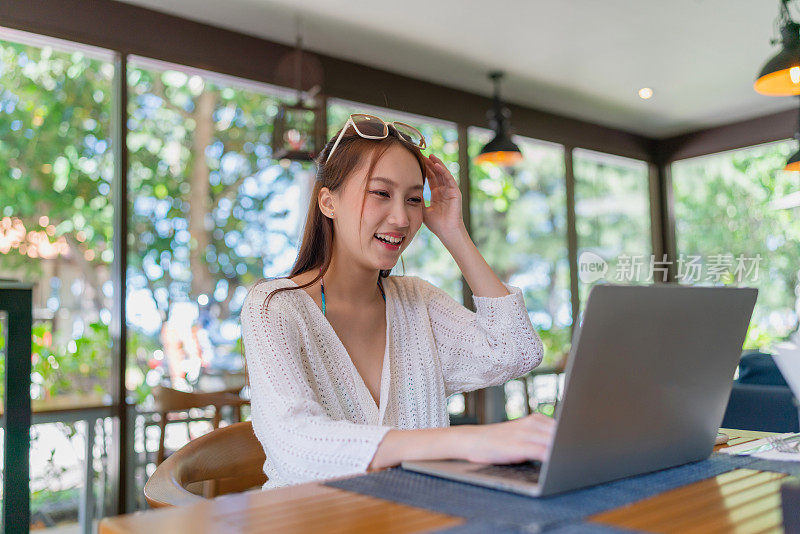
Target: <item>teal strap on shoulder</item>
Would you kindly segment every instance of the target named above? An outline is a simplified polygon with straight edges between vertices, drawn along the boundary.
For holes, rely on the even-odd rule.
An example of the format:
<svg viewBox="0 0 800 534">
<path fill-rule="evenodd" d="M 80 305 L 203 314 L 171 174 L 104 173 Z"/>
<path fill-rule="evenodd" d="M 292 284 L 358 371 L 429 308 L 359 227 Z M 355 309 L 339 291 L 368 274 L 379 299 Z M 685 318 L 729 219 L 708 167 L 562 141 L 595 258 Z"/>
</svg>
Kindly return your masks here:
<svg viewBox="0 0 800 534">
<path fill-rule="evenodd" d="M 321 289 L 322 310 L 323 316 L 326 312 L 326 302 L 324 289 L 324 285 L 322 279 L 320 279 Z M 386 301 L 385 293 L 379 278 L 378 282 L 378 286 L 384 300 Z M 320 272 L 323 270 L 320 268 Z"/>
</svg>

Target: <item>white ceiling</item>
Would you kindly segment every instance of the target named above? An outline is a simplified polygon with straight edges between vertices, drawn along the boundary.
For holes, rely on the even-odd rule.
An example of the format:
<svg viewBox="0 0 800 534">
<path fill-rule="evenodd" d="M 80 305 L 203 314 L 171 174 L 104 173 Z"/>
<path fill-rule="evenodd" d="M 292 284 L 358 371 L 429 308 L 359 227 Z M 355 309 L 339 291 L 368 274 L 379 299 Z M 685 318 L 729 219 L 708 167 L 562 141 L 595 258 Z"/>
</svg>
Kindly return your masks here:
<svg viewBox="0 0 800 534">
<path fill-rule="evenodd" d="M 509 101 L 658 138 L 794 108 L 796 104 L 788 97 L 766 97 L 753 92 L 752 79 L 778 47 L 771 46 L 779 0 L 427 0 L 222 0 L 123 0 L 129 3 L 288 44 L 294 44 L 300 14 L 305 47 L 314 51 L 489 96 L 492 86 L 485 74 L 499 68 L 507 73 L 501 93 Z M 644 85 L 654 89 L 654 97 L 644 102 L 636 93 Z"/>
</svg>

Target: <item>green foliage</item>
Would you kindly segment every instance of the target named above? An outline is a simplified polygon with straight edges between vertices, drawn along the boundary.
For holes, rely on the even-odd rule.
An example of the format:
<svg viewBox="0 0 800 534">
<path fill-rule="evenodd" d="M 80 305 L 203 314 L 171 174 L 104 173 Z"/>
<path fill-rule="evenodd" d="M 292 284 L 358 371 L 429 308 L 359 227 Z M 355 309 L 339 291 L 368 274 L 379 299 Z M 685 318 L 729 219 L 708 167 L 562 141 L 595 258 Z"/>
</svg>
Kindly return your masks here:
<svg viewBox="0 0 800 534">
<path fill-rule="evenodd" d="M 38 449 L 35 453 L 46 457 L 40 465 L 44 468 L 30 479 L 30 504 L 31 514 L 35 516 L 38 511 L 45 510 L 54 505 L 58 506 L 70 501 L 77 503 L 80 491 L 80 487 L 64 487 L 64 478 L 73 468 L 65 466 L 62 459 L 57 459 L 56 454 L 63 456 L 66 451 L 53 444 L 46 441 L 42 435 L 42 427 L 53 425 L 64 436 L 65 440 L 74 446 L 73 439 L 81 434 L 74 423 L 57 422 L 43 425 L 32 425 L 31 430 L 31 438 L 32 448 Z"/>
<path fill-rule="evenodd" d="M 0 41 L 0 74 L 3 90 L 0 94 L 0 132 L 10 132 L 0 137 L 0 174 L 3 178 L 3 186 L 0 190 L 0 218 L 12 216 L 21 219 L 28 230 L 39 229 L 39 218 L 45 214 L 57 228 L 52 239 L 67 235 L 76 253 L 94 249 L 96 263 L 110 263 L 112 256 L 101 253 L 111 248 L 112 205 L 109 193 L 113 170 L 110 146 L 111 83 L 114 65 L 87 57 L 81 52 L 69 53 Z M 24 254 L 14 251 L 3 255 L 0 269 L 21 269 L 19 273 L 32 282 L 41 274 L 42 263 L 30 261 Z M 83 230 L 83 242 L 71 239 L 78 230 Z"/>
<path fill-rule="evenodd" d="M 51 398 L 59 395 L 78 391 L 84 394 L 102 395 L 108 389 L 111 341 L 107 324 L 96 322 L 89 324 L 83 335 L 66 343 L 53 342 L 53 334 L 50 322 L 43 322 L 33 326 L 32 363 L 32 380 L 35 386 L 40 386 L 42 393 L 41 398 Z"/>
<path fill-rule="evenodd" d="M 77 487 L 54 490 L 46 487 L 38 490 L 31 490 L 30 495 L 30 511 L 33 516 L 40 510 L 46 509 L 51 505 L 67 502 L 79 502 L 81 488 Z M 46 477 L 52 480 L 58 480 L 62 474 L 68 470 L 63 469 L 52 469 L 48 477 Z M 47 465 L 55 468 L 56 464 L 51 458 Z M 54 454 L 55 450 L 50 452 Z"/>
<path fill-rule="evenodd" d="M 797 180 L 794 174 L 780 171 L 788 157 L 795 149 L 794 141 L 787 141 L 678 162 L 673 165 L 678 253 L 686 255 L 701 255 L 705 259 L 714 254 L 729 254 L 733 257 L 760 258 L 757 277 L 754 271 L 743 277 L 739 285 L 758 287 L 759 296 L 745 343 L 745 349 L 766 349 L 773 342 L 784 338 L 798 329 L 797 283 L 800 254 L 800 221 L 797 217 L 797 209 L 774 209 L 770 204 L 797 190 Z M 738 283 L 729 276 L 724 279 L 728 285 Z"/>
<path fill-rule="evenodd" d="M 140 404 L 146 401 L 151 392 L 152 388 L 145 380 L 148 371 L 155 351 L 162 348 L 161 340 L 154 336 L 143 335 L 133 328 L 128 328 L 128 367 L 126 371 L 126 383 L 129 395 L 133 397 L 133 402 Z"/>
<path fill-rule="evenodd" d="M 510 171 L 491 165 L 471 166 L 471 211 L 473 238 L 487 261 L 502 280 L 522 288 L 526 304 L 545 347 L 545 364 L 552 364 L 568 349 L 571 325 L 566 230 L 566 199 L 563 148 L 518 137 L 514 137 L 523 152 L 524 160 Z M 473 157 L 491 137 L 490 132 L 472 128 L 469 133 L 469 152 Z"/>
<path fill-rule="evenodd" d="M 110 134 L 113 64 L 76 52 L 66 52 L 0 41 L 0 131 L 11 133 L 0 137 L 0 175 L 4 178 L 0 192 L 0 218 L 14 218 L 24 225 L 26 232 L 47 233 L 49 241 L 63 240 L 69 248 L 63 255 L 44 261 L 25 244 L 0 254 L 0 275 L 36 282 L 34 300 L 37 309 L 52 295 L 48 290 L 78 281 L 83 288 L 90 287 L 92 291 L 79 294 L 62 291 L 57 299 L 60 309 L 52 322 L 37 322 L 34 328 L 33 367 L 34 388 L 42 398 L 69 393 L 98 393 L 108 382 L 109 354 L 107 328 L 98 324 L 88 324 L 107 303 L 99 288 L 108 278 L 108 267 L 113 259 L 111 248 L 113 207 L 110 193 L 113 170 Z M 75 318 L 83 321 L 84 334 L 75 339 L 66 331 L 52 331 L 53 324 L 73 325 Z"/>
<path fill-rule="evenodd" d="M 571 332 L 569 328 L 537 328 L 537 332 L 543 344 L 544 354 L 542 365 L 551 366 L 559 362 L 569 351 L 571 344 Z"/>
<path fill-rule="evenodd" d="M 247 286 L 273 269 L 279 254 L 263 253 L 278 241 L 293 246 L 298 235 L 279 221 L 287 218 L 288 212 L 270 209 L 293 182 L 300 165 L 284 168 L 271 159 L 272 119 L 277 112 L 278 100 L 268 95 L 223 85 L 176 71 L 156 71 L 131 65 L 129 69 L 130 119 L 128 140 L 130 159 L 129 183 L 132 191 L 131 229 L 138 238 L 131 243 L 130 265 L 136 274 L 134 284 L 145 287 L 154 294 L 162 288 L 167 298 L 154 298 L 159 308 L 167 315 L 173 298 L 194 300 L 203 292 L 213 300 L 213 290 L 222 280 L 230 296 L 238 286 Z M 231 312 L 225 301 L 220 309 L 220 318 L 224 320 Z"/>
<path fill-rule="evenodd" d="M 583 150 L 575 150 L 573 156 L 575 182 L 576 226 L 578 237 L 578 256 L 585 251 L 591 251 L 605 260 L 608 265 L 607 275 L 598 282 L 629 284 L 634 283 L 651 283 L 650 264 L 652 249 L 650 225 L 649 183 L 647 166 L 644 162 Z M 581 310 L 585 305 L 592 285 L 579 281 Z M 640 269 L 626 267 L 620 259 L 625 256 L 629 257 L 630 265 L 641 265 Z"/>
<path fill-rule="evenodd" d="M 51 399 L 60 395 L 79 393 L 85 395 L 101 396 L 107 392 L 110 378 L 111 342 L 108 326 L 100 322 L 96 322 L 89 324 L 84 334 L 73 339 L 64 341 L 55 341 L 51 323 L 46 321 L 36 323 L 32 330 L 32 382 L 36 393 L 32 398 L 39 399 Z M 4 347 L 5 341 L 4 322 L 0 320 L 0 397 L 4 389 L 5 356 Z M 135 332 L 130 332 L 128 338 L 130 346 L 142 346 L 148 342 Z M 142 400 L 149 394 L 151 388 L 145 384 L 141 384 L 133 393 L 138 398 Z"/>
</svg>

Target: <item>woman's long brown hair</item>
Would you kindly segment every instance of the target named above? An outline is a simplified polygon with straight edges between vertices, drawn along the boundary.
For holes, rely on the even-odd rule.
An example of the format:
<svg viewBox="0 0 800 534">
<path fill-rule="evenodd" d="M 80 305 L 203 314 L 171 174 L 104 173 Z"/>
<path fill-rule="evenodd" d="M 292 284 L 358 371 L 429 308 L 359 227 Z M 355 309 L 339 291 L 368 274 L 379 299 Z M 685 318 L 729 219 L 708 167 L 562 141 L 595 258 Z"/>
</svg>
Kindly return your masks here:
<svg viewBox="0 0 800 534">
<path fill-rule="evenodd" d="M 423 178 L 423 186 L 425 179 L 425 166 L 424 157 L 418 148 L 402 139 L 393 128 L 389 127 L 389 137 L 379 140 L 373 140 L 362 138 L 350 127 L 341 140 L 334 155 L 325 163 L 329 153 L 341 129 L 331 138 L 318 156 L 315 162 L 317 166 L 316 180 L 310 196 L 307 216 L 300 248 L 298 256 L 288 278 L 313 269 L 318 271 L 314 279 L 301 286 L 278 288 L 270 292 L 264 304 L 265 313 L 270 299 L 280 291 L 293 290 L 300 290 L 313 284 L 323 276 L 331 263 L 334 232 L 333 221 L 321 212 L 318 202 L 318 195 L 321 188 L 326 187 L 333 192 L 339 190 L 345 183 L 347 178 L 362 165 L 366 156 L 371 156 L 366 176 L 361 213 L 362 217 L 367 193 L 367 183 L 379 158 L 394 144 L 399 144 L 411 152 L 419 163 Z M 240 346 L 245 376 L 245 385 L 250 388 L 249 376 L 245 354 L 243 338 Z M 380 270 L 379 278 L 387 278 L 392 270 Z M 252 285 L 247 295 L 259 284 L 266 279 L 262 278 Z"/>
<path fill-rule="evenodd" d="M 420 149 L 402 139 L 393 128 L 389 128 L 389 136 L 379 140 L 366 139 L 361 137 L 350 127 L 341 140 L 330 160 L 325 163 L 332 147 L 341 130 L 337 131 L 323 149 L 316 159 L 317 170 L 315 183 L 311 193 L 303 235 L 298 256 L 288 277 L 292 277 L 311 270 L 319 271 L 312 280 L 302 286 L 277 288 L 270 293 L 265 302 L 265 312 L 271 297 L 281 291 L 302 289 L 313 284 L 323 276 L 331 262 L 334 238 L 333 221 L 321 212 L 318 202 L 318 195 L 321 188 L 326 186 L 332 193 L 343 187 L 348 177 L 364 163 L 365 158 L 371 155 L 367 171 L 361 209 L 362 218 L 367 194 L 367 181 L 380 157 L 393 145 L 398 144 L 410 151 L 419 163 L 423 178 L 423 186 L 425 179 L 425 161 Z M 379 278 L 385 278 L 389 276 L 391 269 L 379 271 Z M 251 287 L 256 286 L 265 279 L 261 279 Z"/>
</svg>

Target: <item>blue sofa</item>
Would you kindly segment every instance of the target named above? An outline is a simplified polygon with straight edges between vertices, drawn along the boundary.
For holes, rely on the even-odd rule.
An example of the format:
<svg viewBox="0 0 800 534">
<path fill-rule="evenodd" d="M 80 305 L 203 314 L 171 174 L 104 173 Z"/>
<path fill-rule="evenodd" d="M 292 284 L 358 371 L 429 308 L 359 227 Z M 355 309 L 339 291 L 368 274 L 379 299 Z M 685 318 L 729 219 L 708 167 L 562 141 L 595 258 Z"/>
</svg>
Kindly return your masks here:
<svg viewBox="0 0 800 534">
<path fill-rule="evenodd" d="M 777 432 L 800 432 L 800 424 L 798 420 L 798 407 L 791 391 L 776 365 L 771 355 L 760 352 L 752 352 L 743 354 L 739 367 L 739 376 L 735 381 L 721 427 L 747 430 Z"/>
</svg>

